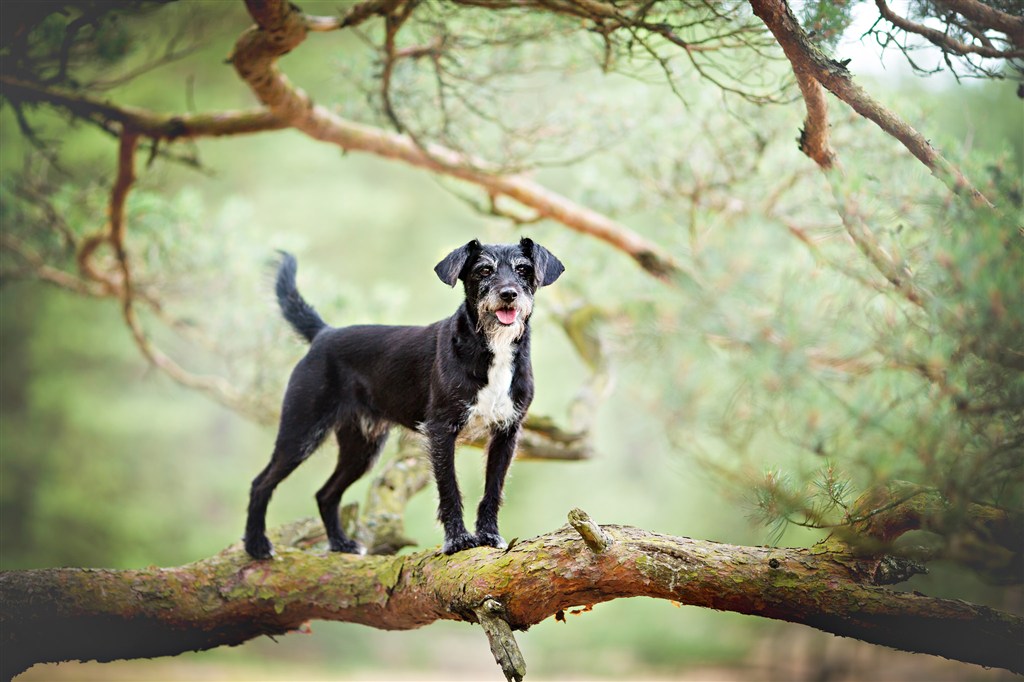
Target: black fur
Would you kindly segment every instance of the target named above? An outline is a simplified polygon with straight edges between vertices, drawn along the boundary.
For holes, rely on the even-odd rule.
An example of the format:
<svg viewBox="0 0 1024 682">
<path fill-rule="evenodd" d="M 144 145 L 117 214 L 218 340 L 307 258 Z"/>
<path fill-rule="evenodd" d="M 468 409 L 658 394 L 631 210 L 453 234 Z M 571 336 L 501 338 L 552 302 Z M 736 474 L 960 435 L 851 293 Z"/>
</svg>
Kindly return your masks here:
<svg viewBox="0 0 1024 682">
<path fill-rule="evenodd" d="M 453 251 L 434 268 L 437 275 L 446 284 L 464 283 L 465 299 L 453 316 L 426 326 L 361 325 L 330 328 L 299 294 L 295 285 L 296 263 L 292 256 L 283 253 L 275 288 L 284 317 L 312 346 L 294 369 L 285 394 L 277 439 L 270 464 L 253 480 L 245 536 L 245 550 L 255 558 L 269 558 L 273 550 L 265 535 L 265 512 L 274 488 L 317 448 L 332 430 L 339 445 L 338 467 L 315 496 L 332 551 L 359 553 L 360 547 L 342 532 L 337 514 L 343 492 L 373 465 L 394 423 L 419 432 L 426 437 L 439 497 L 438 515 L 446 534 L 443 550 L 447 554 L 482 545 L 504 547 L 497 521 L 504 479 L 515 452 L 520 426 L 534 394 L 530 354 L 529 320 L 536 288 L 553 283 L 564 270 L 559 260 L 541 246 L 525 238 L 515 245 L 482 245 L 476 239 Z M 485 490 L 477 512 L 476 533 L 470 534 L 464 525 L 462 500 L 455 474 L 454 451 L 459 434 L 472 422 L 489 430 Z"/>
<path fill-rule="evenodd" d="M 296 331 L 308 341 L 312 342 L 316 335 L 323 329 L 328 326 L 314 309 L 302 298 L 297 289 L 296 283 L 297 263 L 295 258 L 291 254 L 280 251 L 281 258 L 276 279 L 275 291 L 283 316 Z"/>
</svg>

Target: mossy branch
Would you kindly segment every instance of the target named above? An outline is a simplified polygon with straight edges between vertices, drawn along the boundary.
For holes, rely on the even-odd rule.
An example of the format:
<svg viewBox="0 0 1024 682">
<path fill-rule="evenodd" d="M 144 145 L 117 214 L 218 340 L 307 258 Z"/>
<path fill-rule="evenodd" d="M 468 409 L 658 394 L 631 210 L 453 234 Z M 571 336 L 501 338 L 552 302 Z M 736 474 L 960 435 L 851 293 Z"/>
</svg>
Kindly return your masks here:
<svg viewBox="0 0 1024 682">
<path fill-rule="evenodd" d="M 860 558 L 838 543 L 798 549 L 738 546 L 664 535 L 626 526 L 599 527 L 613 541 L 601 553 L 591 551 L 576 530 L 568 526 L 501 550 L 479 547 L 449 557 L 434 549 L 398 556 L 360 556 L 317 553 L 281 544 L 273 561 L 252 561 L 237 544 L 213 557 L 181 567 L 116 570 L 61 568 L 0 573 L 3 674 L 11 676 L 38 662 L 154 657 L 236 644 L 261 635 L 276 635 L 295 630 L 311 619 L 355 622 L 383 629 L 413 629 L 441 619 L 479 622 L 479 608 L 490 599 L 502 605 L 501 619 L 512 630 L 522 630 L 565 609 L 627 597 L 642 596 L 789 621 L 892 647 L 1024 673 L 1024 619 L 986 607 L 887 589 L 877 583 L 877 560 Z M 292 533 L 300 544 L 304 533 Z"/>
</svg>

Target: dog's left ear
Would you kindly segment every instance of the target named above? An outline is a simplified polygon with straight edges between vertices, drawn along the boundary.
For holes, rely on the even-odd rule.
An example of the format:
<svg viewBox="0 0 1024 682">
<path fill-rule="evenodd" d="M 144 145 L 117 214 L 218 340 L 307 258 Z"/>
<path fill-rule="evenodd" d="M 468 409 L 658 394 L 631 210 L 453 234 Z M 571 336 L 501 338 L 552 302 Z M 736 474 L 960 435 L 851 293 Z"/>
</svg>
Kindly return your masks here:
<svg viewBox="0 0 1024 682">
<path fill-rule="evenodd" d="M 524 256 L 532 260 L 538 280 L 538 287 L 552 284 L 564 271 L 564 267 L 560 260 L 544 247 L 535 243 L 529 238 L 523 237 L 519 243 Z"/>
<path fill-rule="evenodd" d="M 481 249 L 481 245 L 479 241 L 474 239 L 463 246 L 454 250 L 435 266 L 434 270 L 441 281 L 453 287 L 460 277 L 469 258 Z"/>
</svg>

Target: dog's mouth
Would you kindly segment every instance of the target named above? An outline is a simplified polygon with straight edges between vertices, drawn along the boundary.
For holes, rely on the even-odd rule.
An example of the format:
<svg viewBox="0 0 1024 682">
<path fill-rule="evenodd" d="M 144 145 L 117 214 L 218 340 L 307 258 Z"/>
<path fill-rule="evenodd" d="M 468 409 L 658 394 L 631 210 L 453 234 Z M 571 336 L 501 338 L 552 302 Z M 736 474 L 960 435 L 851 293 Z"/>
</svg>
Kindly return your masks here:
<svg viewBox="0 0 1024 682">
<path fill-rule="evenodd" d="M 493 312 L 500 323 L 507 326 L 514 324 L 518 316 L 518 310 L 514 308 L 499 308 Z"/>
</svg>

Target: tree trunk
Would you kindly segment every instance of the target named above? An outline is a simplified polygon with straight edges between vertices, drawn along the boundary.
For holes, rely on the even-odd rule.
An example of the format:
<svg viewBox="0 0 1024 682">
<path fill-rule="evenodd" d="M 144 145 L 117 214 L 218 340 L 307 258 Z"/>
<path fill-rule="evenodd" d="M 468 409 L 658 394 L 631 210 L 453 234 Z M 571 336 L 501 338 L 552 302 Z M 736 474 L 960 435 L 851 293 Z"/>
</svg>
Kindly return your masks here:
<svg viewBox="0 0 1024 682">
<path fill-rule="evenodd" d="M 627 526 L 597 526 L 584 515 L 573 514 L 572 525 L 501 550 L 478 548 L 447 557 L 434 549 L 401 556 L 325 555 L 286 545 L 285 535 L 301 537 L 302 533 L 278 530 L 278 555 L 271 561 L 252 561 L 237 544 L 210 558 L 181 567 L 133 570 L 51 569 L 6 572 L 0 576 L 3 675 L 10 677 L 39 662 L 150 657 L 236 644 L 258 636 L 286 633 L 313 619 L 355 622 L 383 629 L 411 629 L 442 619 L 479 622 L 479 613 L 496 614 L 514 630 L 522 630 L 568 608 L 624 597 L 643 596 L 801 623 L 829 632 L 910 651 L 929 653 L 967 662 L 1024 672 L 1024 619 L 979 606 L 888 589 L 879 585 L 903 580 L 916 570 L 897 562 L 856 557 L 837 542 L 801 549 L 737 546 L 658 534 Z"/>
</svg>

